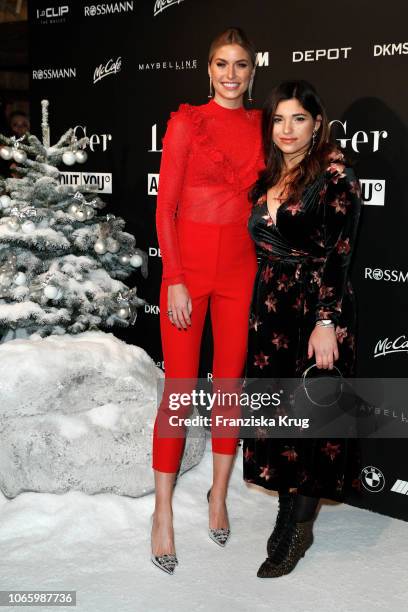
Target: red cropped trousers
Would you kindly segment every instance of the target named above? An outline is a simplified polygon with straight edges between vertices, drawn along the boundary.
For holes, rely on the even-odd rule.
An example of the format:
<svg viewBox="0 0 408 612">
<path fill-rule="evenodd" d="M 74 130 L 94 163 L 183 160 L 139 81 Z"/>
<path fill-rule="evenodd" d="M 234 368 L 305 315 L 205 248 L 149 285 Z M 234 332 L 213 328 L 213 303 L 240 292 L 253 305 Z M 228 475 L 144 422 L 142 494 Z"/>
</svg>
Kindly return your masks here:
<svg viewBox="0 0 408 612">
<path fill-rule="evenodd" d="M 192 300 L 191 327 L 184 331 L 171 324 L 167 315 L 168 284 L 163 280 L 160 297 L 160 322 L 166 381 L 164 391 L 155 422 L 153 437 L 153 469 L 163 472 L 173 473 L 178 471 L 185 442 L 185 429 L 183 425 L 169 427 L 169 416 L 175 415 L 169 408 L 169 395 L 175 388 L 178 378 L 183 391 L 191 391 L 195 386 L 198 372 L 201 340 L 208 304 L 210 309 L 214 348 L 213 361 L 213 384 L 218 379 L 239 379 L 243 374 L 247 348 L 249 308 L 257 265 L 254 245 L 244 222 L 224 225 L 205 224 L 177 219 L 177 233 L 181 259 L 186 285 Z M 212 427 L 212 452 L 235 455 L 238 439 L 230 432 L 224 437 Z M 177 417 L 189 415 L 191 406 L 177 411 Z M 212 423 L 216 412 L 222 410 L 222 406 L 214 406 L 212 413 Z"/>
</svg>

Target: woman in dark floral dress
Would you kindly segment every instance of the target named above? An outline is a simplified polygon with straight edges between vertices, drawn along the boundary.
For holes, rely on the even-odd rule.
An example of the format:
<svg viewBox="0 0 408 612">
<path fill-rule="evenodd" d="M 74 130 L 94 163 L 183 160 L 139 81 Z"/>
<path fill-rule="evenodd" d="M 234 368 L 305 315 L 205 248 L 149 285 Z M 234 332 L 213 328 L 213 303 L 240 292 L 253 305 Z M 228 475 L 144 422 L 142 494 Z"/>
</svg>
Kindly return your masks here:
<svg viewBox="0 0 408 612">
<path fill-rule="evenodd" d="M 266 165 L 251 193 L 253 208 L 249 224 L 250 233 L 256 244 L 259 263 L 251 309 L 247 379 L 297 378 L 312 364 L 324 369 L 339 368 L 343 376 L 353 375 L 355 347 L 354 335 L 355 313 L 353 292 L 347 276 L 355 238 L 361 203 L 359 184 L 352 169 L 346 166 L 342 153 L 329 143 L 329 128 L 326 113 L 316 91 L 305 81 L 283 82 L 273 90 L 264 107 L 262 127 Z M 319 497 L 341 500 L 352 479 L 352 444 L 345 439 L 285 439 L 267 438 L 261 430 L 256 437 L 244 440 L 244 480 L 279 492 L 279 509 L 276 525 L 267 543 L 268 557 L 257 572 L 259 577 L 274 577 L 289 573 L 313 541 L 312 526 Z"/>
</svg>

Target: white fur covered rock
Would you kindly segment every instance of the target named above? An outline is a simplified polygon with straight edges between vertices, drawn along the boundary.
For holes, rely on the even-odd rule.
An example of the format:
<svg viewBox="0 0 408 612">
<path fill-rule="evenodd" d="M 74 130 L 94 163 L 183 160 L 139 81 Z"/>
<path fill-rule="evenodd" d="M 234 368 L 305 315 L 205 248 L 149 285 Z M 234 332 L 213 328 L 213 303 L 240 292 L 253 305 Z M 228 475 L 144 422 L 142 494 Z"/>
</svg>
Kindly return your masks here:
<svg viewBox="0 0 408 612">
<path fill-rule="evenodd" d="M 23 491 L 62 493 L 72 489 L 88 493 L 110 492 L 137 497 L 154 490 L 151 462 L 151 442 L 154 419 L 156 414 L 158 388 L 164 376 L 144 350 L 139 347 L 126 344 L 112 335 L 97 331 L 71 336 L 51 336 L 44 339 L 14 340 L 0 345 L 0 488 L 6 496 L 13 497 Z M 194 428 L 194 436 L 188 436 L 180 474 L 200 462 L 205 448 L 205 431 Z"/>
</svg>

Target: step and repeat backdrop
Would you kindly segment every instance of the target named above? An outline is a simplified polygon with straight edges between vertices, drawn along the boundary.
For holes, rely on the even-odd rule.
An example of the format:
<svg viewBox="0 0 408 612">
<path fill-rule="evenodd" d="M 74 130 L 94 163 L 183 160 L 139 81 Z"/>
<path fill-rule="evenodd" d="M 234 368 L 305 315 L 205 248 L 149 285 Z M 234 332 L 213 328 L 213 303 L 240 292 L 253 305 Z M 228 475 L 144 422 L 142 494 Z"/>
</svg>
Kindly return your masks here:
<svg viewBox="0 0 408 612">
<path fill-rule="evenodd" d="M 408 102 L 405 84 L 408 64 L 408 42 L 405 22 L 402 18 L 406 0 L 389 0 L 386 5 L 368 0 L 344 0 L 339 3 L 293 1 L 290 5 L 260 0 L 134 0 L 119 2 L 64 0 L 33 0 L 29 1 L 30 24 L 32 115 L 33 133 L 41 134 L 41 98 L 50 100 L 51 141 L 55 141 L 67 128 L 74 127 L 77 138 L 87 135 L 90 140 L 88 162 L 61 168 L 61 182 L 75 185 L 90 184 L 106 200 L 109 212 L 125 217 L 128 227 L 149 257 L 149 276 L 145 282 L 137 272 L 131 280 L 146 302 L 133 329 L 115 331 L 122 339 L 143 346 L 160 368 L 164 367 L 160 343 L 158 300 L 161 274 L 161 260 L 155 230 L 155 214 L 162 143 L 169 114 L 182 103 L 206 104 L 208 92 L 207 57 L 210 40 L 228 25 L 243 27 L 258 49 L 258 65 L 255 83 L 255 107 L 260 107 L 271 87 L 281 79 L 300 78 L 313 82 L 325 101 L 336 139 L 354 163 L 362 186 L 364 206 L 352 274 L 359 307 L 358 370 L 359 377 L 406 377 L 408 373 L 408 254 L 407 250 L 408 204 L 406 169 L 408 165 Z M 407 439 L 361 441 L 364 470 L 349 503 L 408 520 L 408 486 Z M 208 325 L 203 340 L 201 375 L 206 378 L 211 369 L 211 335 Z M 408 411 L 394 415 L 404 427 L 408 427 Z"/>
</svg>

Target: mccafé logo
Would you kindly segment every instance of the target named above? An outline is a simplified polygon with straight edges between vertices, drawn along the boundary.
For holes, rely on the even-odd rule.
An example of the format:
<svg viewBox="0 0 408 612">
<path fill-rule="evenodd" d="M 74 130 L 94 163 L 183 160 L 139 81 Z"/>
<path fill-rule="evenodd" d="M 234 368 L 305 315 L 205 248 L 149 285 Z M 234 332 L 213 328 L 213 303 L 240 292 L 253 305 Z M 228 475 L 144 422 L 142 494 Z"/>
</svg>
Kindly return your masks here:
<svg viewBox="0 0 408 612">
<path fill-rule="evenodd" d="M 114 74 L 120 71 L 121 67 L 121 57 L 118 57 L 115 62 L 112 58 L 108 60 L 105 65 L 101 64 L 95 68 L 93 80 L 94 84 L 107 76 Z"/>
<path fill-rule="evenodd" d="M 399 270 L 395 270 L 385 269 L 383 270 L 378 268 L 374 269 L 366 267 L 364 274 L 364 278 L 367 279 L 379 281 L 382 280 L 388 282 L 408 282 L 408 272 L 403 272 Z"/>
<path fill-rule="evenodd" d="M 348 137 L 348 125 L 347 120 L 343 122 L 340 120 L 332 120 L 329 124 L 331 129 L 334 124 L 340 126 L 339 130 L 344 134 L 336 138 L 339 143 L 341 148 L 346 148 L 348 143 L 350 143 L 351 147 L 355 152 L 359 153 L 362 146 L 366 145 L 366 147 L 373 152 L 379 151 L 381 141 L 388 137 L 388 132 L 385 130 L 371 130 L 367 132 L 362 130 L 357 131 L 352 135 Z"/>
<path fill-rule="evenodd" d="M 391 341 L 387 338 L 378 341 L 375 347 L 374 352 L 374 358 L 387 355 L 393 353 L 408 352 L 408 338 L 404 335 L 399 335 L 395 340 Z"/>
<path fill-rule="evenodd" d="M 380 44 L 375 44 L 373 48 L 373 53 L 374 57 L 385 56 L 404 55 L 408 54 L 408 42 L 402 42 L 398 43 Z"/>
<path fill-rule="evenodd" d="M 352 49 L 352 47 L 341 47 L 343 48 L 322 49 L 298 51 L 293 51 L 292 56 L 292 62 L 313 62 L 323 60 L 332 60 L 349 59 L 349 53 Z"/>
<path fill-rule="evenodd" d="M 184 0 L 156 0 L 154 6 L 153 14 L 156 16 L 171 6 L 179 4 Z"/>
</svg>

